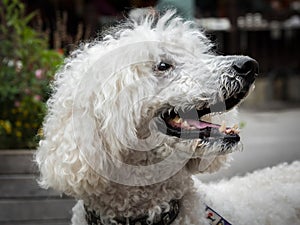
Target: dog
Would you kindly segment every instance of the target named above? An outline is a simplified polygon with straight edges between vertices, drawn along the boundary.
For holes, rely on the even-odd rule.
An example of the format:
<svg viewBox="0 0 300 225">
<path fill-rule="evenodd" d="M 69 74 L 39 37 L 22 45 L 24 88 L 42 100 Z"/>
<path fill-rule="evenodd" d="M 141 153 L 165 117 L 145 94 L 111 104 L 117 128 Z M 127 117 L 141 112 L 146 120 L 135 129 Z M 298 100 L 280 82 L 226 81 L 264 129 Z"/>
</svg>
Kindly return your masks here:
<svg viewBox="0 0 300 225">
<path fill-rule="evenodd" d="M 230 153 L 241 150 L 239 130 L 235 123 L 236 108 L 252 91 L 258 72 L 258 62 L 247 56 L 221 56 L 213 52 L 214 45 L 194 23 L 177 17 L 175 11 L 169 10 L 161 15 L 151 10 L 146 13 L 134 13 L 127 21 L 112 28 L 104 34 L 102 38 L 88 43 L 84 43 L 67 58 L 63 66 L 56 74 L 52 85 L 53 89 L 52 96 L 47 102 L 48 112 L 43 125 L 43 136 L 35 156 L 40 172 L 39 184 L 45 188 L 51 187 L 79 200 L 73 209 L 72 225 L 91 225 L 124 224 L 128 225 L 161 224 L 183 225 L 218 224 L 299 224 L 299 200 L 295 198 L 299 191 L 299 178 L 295 178 L 299 170 L 300 164 L 284 165 L 240 178 L 213 184 L 203 184 L 192 175 L 214 172 L 227 165 L 230 160 Z M 278 178 L 278 182 L 272 185 L 271 180 Z M 272 193 L 265 201 L 266 193 Z M 287 188 L 291 193 L 283 192 Z"/>
</svg>

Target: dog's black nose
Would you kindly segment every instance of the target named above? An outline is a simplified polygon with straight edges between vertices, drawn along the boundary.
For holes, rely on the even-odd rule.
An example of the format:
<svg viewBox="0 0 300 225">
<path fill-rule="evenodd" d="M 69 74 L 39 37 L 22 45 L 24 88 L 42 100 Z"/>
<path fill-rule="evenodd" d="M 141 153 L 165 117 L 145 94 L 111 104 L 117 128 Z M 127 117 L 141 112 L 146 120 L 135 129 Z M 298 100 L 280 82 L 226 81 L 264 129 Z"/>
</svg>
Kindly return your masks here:
<svg viewBox="0 0 300 225">
<path fill-rule="evenodd" d="M 234 61 L 232 66 L 238 76 L 242 76 L 245 79 L 249 81 L 253 81 L 258 74 L 258 70 L 259 66 L 257 61 L 247 56 L 244 56 L 240 57 Z"/>
</svg>

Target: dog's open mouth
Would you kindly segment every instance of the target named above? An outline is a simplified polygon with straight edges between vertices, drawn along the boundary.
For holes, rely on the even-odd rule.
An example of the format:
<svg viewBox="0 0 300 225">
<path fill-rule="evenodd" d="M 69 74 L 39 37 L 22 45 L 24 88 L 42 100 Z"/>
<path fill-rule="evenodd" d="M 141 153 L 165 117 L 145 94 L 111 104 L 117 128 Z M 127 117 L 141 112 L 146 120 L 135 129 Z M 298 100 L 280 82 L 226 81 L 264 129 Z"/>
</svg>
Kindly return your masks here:
<svg viewBox="0 0 300 225">
<path fill-rule="evenodd" d="M 170 136 L 173 136 L 184 139 L 200 139 L 204 142 L 211 143 L 219 142 L 228 146 L 232 146 L 236 144 L 240 141 L 239 130 L 237 124 L 232 127 L 226 127 L 225 124 L 216 124 L 202 120 L 203 116 L 213 113 L 222 113 L 230 110 L 244 99 L 248 92 L 241 92 L 227 99 L 223 102 L 218 102 L 208 107 L 200 108 L 202 109 L 193 108 L 187 111 L 175 110 L 171 108 L 168 112 L 161 114 L 161 119 L 158 125 L 159 131 L 164 133 Z"/>
</svg>

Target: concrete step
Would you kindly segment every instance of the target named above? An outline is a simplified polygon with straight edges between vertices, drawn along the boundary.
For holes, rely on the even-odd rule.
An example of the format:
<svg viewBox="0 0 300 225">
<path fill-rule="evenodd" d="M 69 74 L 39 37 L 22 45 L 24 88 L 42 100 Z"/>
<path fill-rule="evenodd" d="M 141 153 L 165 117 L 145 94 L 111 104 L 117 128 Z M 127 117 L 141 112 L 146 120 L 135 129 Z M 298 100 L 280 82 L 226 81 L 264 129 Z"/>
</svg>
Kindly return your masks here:
<svg viewBox="0 0 300 225">
<path fill-rule="evenodd" d="M 40 188 L 37 182 L 37 177 L 36 175 L 26 174 L 21 174 L 23 175 L 17 174 L 19 175 L 0 175 L 0 199 L 6 198 L 39 198 L 46 197 L 48 198 L 55 197 L 57 198 L 62 197 L 66 198 L 60 194 L 52 189 L 45 190 L 45 189 Z"/>
<path fill-rule="evenodd" d="M 0 150 L 0 174 L 34 174 L 38 173 L 37 167 L 36 166 L 33 162 L 33 155 L 34 151 L 30 150 Z"/>
<path fill-rule="evenodd" d="M 70 220 L 72 213 L 71 209 L 76 202 L 72 199 L 33 199 L 35 200 L 29 199 L 11 199 L 7 200 L 5 199 L 0 200 L 0 224 L 11 222 L 15 222 L 36 221 L 43 220 L 46 222 L 47 220 L 51 222 L 51 220 L 66 220 L 64 221 Z"/>
<path fill-rule="evenodd" d="M 0 225 L 65 225 L 70 224 L 70 220 L 72 215 L 71 209 L 75 205 L 76 201 L 51 189 L 47 190 L 40 188 L 37 182 L 38 176 L 38 171 L 36 166 L 33 162 L 33 157 L 34 151 L 26 150 L 0 150 Z"/>
<path fill-rule="evenodd" d="M 20 222 L 16 221 L 0 222 L 1 225 L 70 225 L 70 220 L 68 219 L 66 220 L 41 220 L 33 221 L 35 220 L 27 221 L 22 221 Z"/>
</svg>

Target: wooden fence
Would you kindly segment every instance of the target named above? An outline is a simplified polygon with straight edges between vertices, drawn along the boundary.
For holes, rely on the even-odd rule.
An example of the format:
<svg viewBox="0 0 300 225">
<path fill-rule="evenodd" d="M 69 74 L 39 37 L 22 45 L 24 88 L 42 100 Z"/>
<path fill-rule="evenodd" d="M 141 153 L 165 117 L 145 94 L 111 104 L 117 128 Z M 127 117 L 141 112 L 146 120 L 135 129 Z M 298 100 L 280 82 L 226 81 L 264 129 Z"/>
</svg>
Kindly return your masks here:
<svg viewBox="0 0 300 225">
<path fill-rule="evenodd" d="M 24 150 L 10 150 L 6 151 L 0 150 L 0 224 L 4 225 L 65 225 L 70 224 L 71 210 L 76 201 L 63 195 L 58 194 L 53 190 L 45 190 L 40 188 L 37 183 L 37 169 L 32 161 L 34 151 Z"/>
</svg>

